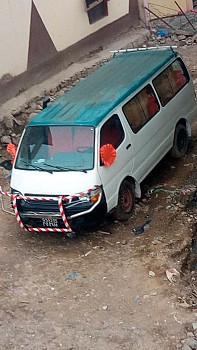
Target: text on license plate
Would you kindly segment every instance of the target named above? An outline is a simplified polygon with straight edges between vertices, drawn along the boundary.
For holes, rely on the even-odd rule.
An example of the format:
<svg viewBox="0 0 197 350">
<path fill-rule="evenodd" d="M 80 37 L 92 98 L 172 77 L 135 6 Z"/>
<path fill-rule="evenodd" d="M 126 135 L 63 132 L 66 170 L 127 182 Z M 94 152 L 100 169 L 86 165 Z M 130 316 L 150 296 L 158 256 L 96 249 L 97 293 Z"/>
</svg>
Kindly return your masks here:
<svg viewBox="0 0 197 350">
<path fill-rule="evenodd" d="M 58 223 L 57 219 L 53 218 L 42 218 L 43 226 L 46 227 L 58 227 Z"/>
</svg>

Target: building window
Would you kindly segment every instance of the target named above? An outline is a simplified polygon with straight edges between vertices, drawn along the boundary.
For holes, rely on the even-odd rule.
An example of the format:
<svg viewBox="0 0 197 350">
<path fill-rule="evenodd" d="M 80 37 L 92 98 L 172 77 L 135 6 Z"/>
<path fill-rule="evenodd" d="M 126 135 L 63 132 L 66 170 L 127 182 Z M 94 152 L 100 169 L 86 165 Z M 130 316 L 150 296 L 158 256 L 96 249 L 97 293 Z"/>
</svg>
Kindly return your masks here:
<svg viewBox="0 0 197 350">
<path fill-rule="evenodd" d="M 99 20 L 108 15 L 108 6 L 107 1 L 109 0 L 85 0 L 86 2 L 87 10 L 89 21 L 90 25 L 91 24 Z"/>
</svg>

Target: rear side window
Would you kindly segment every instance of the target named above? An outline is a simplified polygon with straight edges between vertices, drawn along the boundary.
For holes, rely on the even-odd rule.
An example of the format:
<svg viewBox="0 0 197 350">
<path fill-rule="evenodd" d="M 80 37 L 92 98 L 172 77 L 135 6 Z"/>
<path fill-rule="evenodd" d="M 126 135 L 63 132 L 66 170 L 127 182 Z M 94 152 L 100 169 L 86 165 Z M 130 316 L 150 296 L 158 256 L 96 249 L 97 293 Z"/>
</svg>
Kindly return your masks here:
<svg viewBox="0 0 197 350">
<path fill-rule="evenodd" d="M 125 116 L 130 126 L 134 133 L 137 133 L 147 122 L 150 119 L 159 111 L 159 104 L 156 97 L 154 92 L 150 84 L 149 84 L 144 88 L 134 97 L 125 104 L 122 109 Z"/>
<path fill-rule="evenodd" d="M 156 90 L 161 101 L 162 106 L 165 106 L 176 94 L 179 91 L 187 84 L 189 80 L 189 76 L 187 71 L 183 63 L 180 59 L 178 59 L 175 61 L 157 77 L 153 80 L 153 84 Z"/>
</svg>

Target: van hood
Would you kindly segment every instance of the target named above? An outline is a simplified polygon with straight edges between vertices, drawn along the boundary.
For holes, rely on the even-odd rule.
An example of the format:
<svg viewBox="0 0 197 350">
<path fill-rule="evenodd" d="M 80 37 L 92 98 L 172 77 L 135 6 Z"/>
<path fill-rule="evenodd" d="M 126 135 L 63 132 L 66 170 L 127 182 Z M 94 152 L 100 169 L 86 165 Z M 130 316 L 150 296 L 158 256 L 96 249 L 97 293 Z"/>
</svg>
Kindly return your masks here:
<svg viewBox="0 0 197 350">
<path fill-rule="evenodd" d="M 50 195 L 54 196 L 59 195 L 73 195 L 80 192 L 86 191 L 89 189 L 94 188 L 95 185 L 100 185 L 100 180 L 98 175 L 96 175 L 96 171 L 94 170 L 87 171 L 87 173 L 79 172 L 54 172 L 51 174 L 47 172 L 22 170 L 13 169 L 11 179 L 11 188 L 19 192 L 23 195 Z"/>
</svg>

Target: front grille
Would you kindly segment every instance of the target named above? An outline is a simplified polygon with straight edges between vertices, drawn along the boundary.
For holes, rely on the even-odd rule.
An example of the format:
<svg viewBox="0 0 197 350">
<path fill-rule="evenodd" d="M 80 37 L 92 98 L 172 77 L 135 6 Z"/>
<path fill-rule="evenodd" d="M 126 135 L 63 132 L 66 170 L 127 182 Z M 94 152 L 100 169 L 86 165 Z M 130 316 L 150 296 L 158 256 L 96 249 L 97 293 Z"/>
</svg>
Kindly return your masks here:
<svg viewBox="0 0 197 350">
<path fill-rule="evenodd" d="M 17 199 L 17 205 L 18 209 L 22 216 L 26 214 L 27 215 L 31 215 L 31 213 L 47 213 L 45 214 L 52 213 L 57 214 L 56 215 L 60 213 L 57 200 L 45 200 Z M 71 199 L 73 200 L 67 201 L 63 201 L 63 207 L 65 214 L 69 216 L 80 212 L 83 212 L 90 209 L 93 204 L 92 202 L 80 201 L 78 197 L 75 197 Z M 38 198 L 42 196 L 40 195 L 38 196 L 30 194 L 25 194 L 25 196 L 29 197 L 33 197 Z M 57 198 L 57 195 L 52 197 L 52 195 L 48 198 L 53 198 L 53 197 Z M 42 197 L 46 198 L 48 197 L 44 196 Z"/>
<path fill-rule="evenodd" d="M 19 210 L 23 212 L 59 212 L 58 203 L 58 201 L 53 201 L 35 200 L 17 200 L 17 205 Z"/>
</svg>

